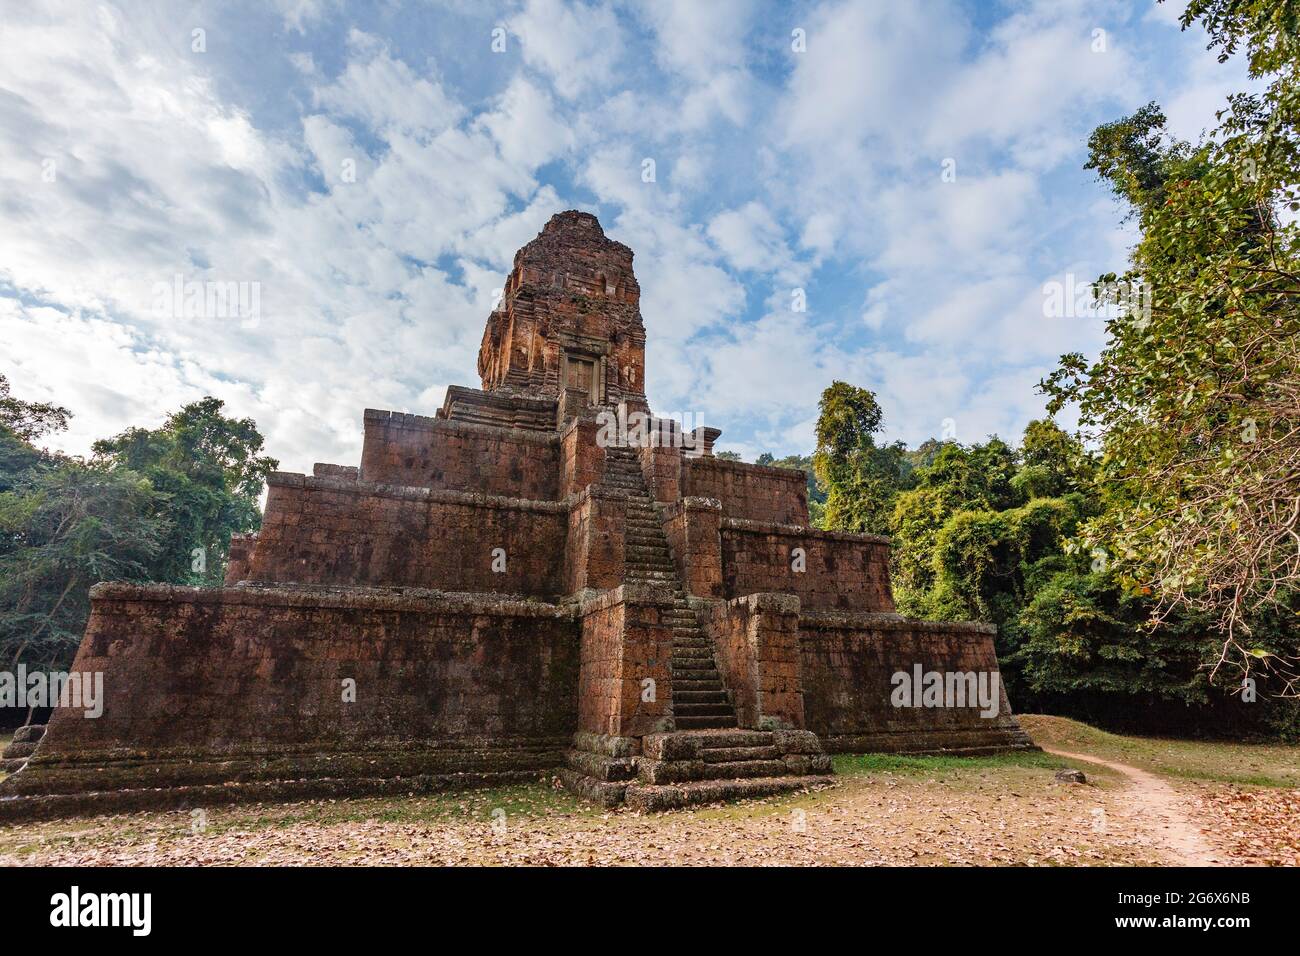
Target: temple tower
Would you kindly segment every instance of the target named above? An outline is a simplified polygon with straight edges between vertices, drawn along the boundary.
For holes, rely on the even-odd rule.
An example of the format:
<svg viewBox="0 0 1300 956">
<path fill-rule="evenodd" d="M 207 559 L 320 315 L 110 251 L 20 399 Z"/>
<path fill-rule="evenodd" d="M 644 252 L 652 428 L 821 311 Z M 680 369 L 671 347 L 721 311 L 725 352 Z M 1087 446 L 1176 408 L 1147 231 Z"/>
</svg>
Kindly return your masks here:
<svg viewBox="0 0 1300 956">
<path fill-rule="evenodd" d="M 484 392 L 557 401 L 559 422 L 570 419 L 587 407 L 645 403 L 645 331 L 639 308 L 639 288 L 632 267 L 633 251 L 625 245 L 607 238 L 594 214 L 570 210 L 553 216 L 538 236 L 517 252 L 500 304 L 488 318 L 477 362 Z"/>
</svg>

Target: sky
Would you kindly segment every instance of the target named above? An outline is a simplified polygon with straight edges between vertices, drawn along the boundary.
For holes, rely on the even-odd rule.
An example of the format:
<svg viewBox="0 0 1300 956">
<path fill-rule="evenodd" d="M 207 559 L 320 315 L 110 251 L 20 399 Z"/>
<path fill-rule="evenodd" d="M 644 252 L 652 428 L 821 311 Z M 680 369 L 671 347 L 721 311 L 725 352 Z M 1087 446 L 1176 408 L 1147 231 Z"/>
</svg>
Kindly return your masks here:
<svg viewBox="0 0 1300 956">
<path fill-rule="evenodd" d="M 484 324 L 515 253 L 558 210 L 593 211 L 609 236 L 633 248 L 647 338 L 646 389 L 653 408 L 722 428 L 718 449 L 754 456 L 811 452 L 820 393 L 837 378 L 875 391 L 885 414 L 885 440 L 1017 438 L 1045 404 L 1034 387 L 1069 350 L 1094 355 L 1103 343 L 1100 317 L 1045 315 L 1046 287 L 1122 269 L 1135 235 L 1106 187 L 1084 168 L 1089 131 L 1156 99 L 1180 138 L 1199 139 L 1230 92 L 1248 87 L 1242 62 L 1217 63 L 1199 27 L 1180 31 L 1181 3 L 1138 0 L 840 0 L 779 3 L 760 0 L 528 0 L 499 4 L 474 0 L 187 2 L 0 1 L 0 368 L 18 397 L 70 407 L 71 428 L 44 441 L 73 455 L 130 426 L 155 427 L 182 404 L 215 394 L 233 416 L 254 418 L 284 470 L 309 471 L 313 462 L 358 463 L 364 407 L 433 415 L 449 384 L 477 386 L 476 358 Z M 231 290 L 227 306 L 186 293 Z"/>
</svg>

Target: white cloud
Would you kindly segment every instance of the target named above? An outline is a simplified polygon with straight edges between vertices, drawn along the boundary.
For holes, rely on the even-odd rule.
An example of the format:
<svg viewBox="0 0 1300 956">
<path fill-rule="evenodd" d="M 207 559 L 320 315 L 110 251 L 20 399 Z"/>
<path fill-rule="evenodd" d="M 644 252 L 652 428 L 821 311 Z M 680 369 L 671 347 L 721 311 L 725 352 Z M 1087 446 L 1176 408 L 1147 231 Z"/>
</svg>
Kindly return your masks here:
<svg viewBox="0 0 1300 956">
<path fill-rule="evenodd" d="M 459 105 L 451 101 L 438 83 L 417 75 L 402 61 L 393 59 L 384 44 L 377 38 L 354 30 L 349 39 L 352 57 L 342 74 L 332 83 L 315 91 L 316 103 L 339 115 L 355 118 L 378 130 L 394 127 L 405 134 L 434 134 L 457 122 L 463 112 Z"/>
<path fill-rule="evenodd" d="M 548 76 L 562 97 L 571 99 L 591 89 L 608 83 L 623 52 L 622 30 L 612 9 L 602 4 L 567 3 L 562 0 L 527 0 L 523 10 L 508 20 L 508 30 L 519 38 L 525 62 Z"/>
<path fill-rule="evenodd" d="M 270 12 L 288 37 L 249 36 L 242 60 L 193 54 L 164 7 L 100 5 L 89 19 L 72 3 L 16 8 L 0 37 L 0 343 L 18 394 L 70 404 L 78 415 L 63 447 L 78 450 L 131 424 L 153 424 L 184 401 L 214 393 L 264 428 L 270 452 L 297 470 L 316 460 L 356 461 L 364 406 L 430 413 L 450 382 L 471 383 L 484 317 L 514 253 L 557 210 L 577 205 L 598 213 L 608 234 L 634 248 L 649 341 L 648 388 L 657 408 L 704 411 L 737 448 L 808 451 L 817 396 L 834 377 L 877 389 L 895 435 L 919 442 L 952 416 L 964 441 L 995 431 L 1012 438 L 1042 404 L 1031 388 L 1062 351 L 1097 348 L 1097 326 L 1041 317 L 1041 283 L 1071 269 L 1086 277 L 1120 264 L 1133 232 L 1116 227 L 1116 207 L 1080 168 L 1087 131 L 1157 95 L 1179 135 L 1195 135 L 1241 78 L 1241 65 L 1219 68 L 1199 37 L 1117 2 L 1019 0 L 1007 10 L 981 11 L 955 0 L 899 4 L 834 0 L 787 12 L 772 5 L 734 0 L 630 6 L 610 0 L 523 0 L 510 17 L 507 56 L 383 34 L 413 21 L 399 0 L 357 29 L 346 4 L 277 0 Z M 173 278 L 259 282 L 263 314 L 257 327 L 153 314 L 151 289 Z M 455 22 L 481 15 L 477 4 L 445 0 L 432 13 L 453 9 Z M 811 312 L 789 312 L 790 286 L 807 287 Z M 789 28 L 808 29 L 807 53 L 789 50 Z M 1110 31 L 1104 55 L 1089 48 L 1097 25 Z M 1188 54 L 1172 66 L 1150 52 L 1175 48 Z M 234 21 L 213 22 L 210 42 L 230 33 Z M 656 160 L 656 183 L 642 181 L 643 159 Z M 939 176 L 946 157 L 956 159 L 956 182 Z"/>
</svg>

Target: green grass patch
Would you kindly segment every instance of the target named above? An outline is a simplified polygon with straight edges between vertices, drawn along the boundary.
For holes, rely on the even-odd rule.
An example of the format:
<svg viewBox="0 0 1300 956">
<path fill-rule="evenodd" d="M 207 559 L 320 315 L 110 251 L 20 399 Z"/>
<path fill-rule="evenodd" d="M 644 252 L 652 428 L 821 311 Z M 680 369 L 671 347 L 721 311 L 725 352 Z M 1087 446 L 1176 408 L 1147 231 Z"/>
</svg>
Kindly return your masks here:
<svg viewBox="0 0 1300 956">
<path fill-rule="evenodd" d="M 1133 736 L 1110 733 L 1067 718 L 1039 715 L 1022 715 L 1018 719 L 1037 744 L 1125 763 L 1162 775 L 1189 780 L 1289 788 L 1300 787 L 1300 746 L 1280 744 L 1255 744 Z"/>
<path fill-rule="evenodd" d="M 939 773 L 1009 768 L 1022 768 L 1055 770 L 1068 765 L 1063 759 L 1038 751 L 1013 751 L 1007 753 L 973 756 L 939 755 L 861 754 L 838 754 L 833 757 L 836 774 L 848 776 L 883 772 L 917 776 Z"/>
</svg>

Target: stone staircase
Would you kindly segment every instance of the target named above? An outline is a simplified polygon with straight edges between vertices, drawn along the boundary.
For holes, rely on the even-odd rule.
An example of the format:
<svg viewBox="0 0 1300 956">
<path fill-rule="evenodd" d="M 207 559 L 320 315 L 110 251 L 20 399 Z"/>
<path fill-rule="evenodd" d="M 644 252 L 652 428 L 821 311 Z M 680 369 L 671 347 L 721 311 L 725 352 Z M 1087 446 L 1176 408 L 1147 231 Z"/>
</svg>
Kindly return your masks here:
<svg viewBox="0 0 1300 956">
<path fill-rule="evenodd" d="M 705 803 L 790 792 L 833 782 L 831 761 L 814 732 L 793 730 L 741 730 L 734 727 L 727 729 L 697 730 L 648 735 L 642 739 L 642 755 L 638 761 L 637 782 L 628 785 L 624 800 L 630 808 L 645 811 L 665 810 Z"/>
<path fill-rule="evenodd" d="M 680 730 L 736 728 L 736 715 L 723 687 L 715 662 L 711 642 L 704 633 L 680 583 L 655 506 L 645 486 L 638 462 L 629 448 L 608 449 L 604 485 L 628 492 L 625 581 L 655 585 L 672 591 L 674 604 L 667 614 L 673 633 L 673 650 L 671 665 L 675 725 Z"/>
<path fill-rule="evenodd" d="M 824 754 L 815 733 L 791 730 L 741 730 L 717 667 L 712 645 L 680 583 L 656 506 L 647 490 L 634 450 L 608 447 L 603 485 L 625 491 L 628 496 L 626 528 L 626 581 L 649 584 L 671 591 L 674 602 L 666 614 L 674 635 L 671 665 L 674 731 L 643 737 L 641 757 L 617 762 L 620 775 L 636 776 L 618 789 L 629 808 L 646 811 L 665 810 L 697 804 L 795 791 L 833 781 L 830 758 Z"/>
</svg>

